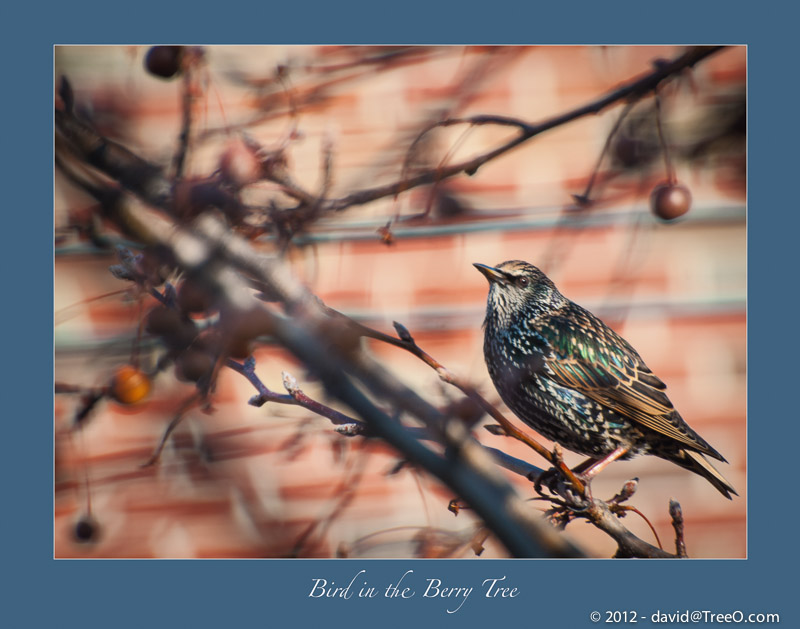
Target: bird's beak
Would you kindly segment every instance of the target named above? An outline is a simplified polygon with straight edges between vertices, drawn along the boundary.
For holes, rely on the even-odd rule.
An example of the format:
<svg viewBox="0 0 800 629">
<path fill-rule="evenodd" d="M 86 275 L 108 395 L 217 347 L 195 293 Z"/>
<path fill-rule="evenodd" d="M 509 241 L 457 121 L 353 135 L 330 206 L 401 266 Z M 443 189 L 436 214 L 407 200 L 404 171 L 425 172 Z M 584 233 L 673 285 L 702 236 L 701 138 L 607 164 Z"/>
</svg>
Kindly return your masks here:
<svg viewBox="0 0 800 629">
<path fill-rule="evenodd" d="M 484 264 L 474 263 L 474 266 L 489 280 L 490 284 L 495 282 L 504 283 L 507 281 L 505 274 L 493 267 Z"/>
</svg>

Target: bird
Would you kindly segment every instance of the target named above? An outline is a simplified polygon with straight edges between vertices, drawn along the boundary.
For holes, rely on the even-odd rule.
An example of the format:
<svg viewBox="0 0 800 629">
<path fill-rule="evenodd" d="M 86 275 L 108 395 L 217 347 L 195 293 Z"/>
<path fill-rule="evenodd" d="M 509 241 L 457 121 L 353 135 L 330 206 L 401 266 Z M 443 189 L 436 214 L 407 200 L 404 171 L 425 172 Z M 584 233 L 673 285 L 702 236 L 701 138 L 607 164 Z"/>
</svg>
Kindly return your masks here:
<svg viewBox="0 0 800 629">
<path fill-rule="evenodd" d="M 665 393 L 666 385 L 651 371 L 632 345 L 592 313 L 565 297 L 540 269 L 526 262 L 511 259 L 494 267 L 478 263 L 473 264 L 490 282 L 484 325 L 484 357 L 492 382 L 506 406 L 524 422 L 545 437 L 567 449 L 591 457 L 573 470 L 587 482 L 614 460 L 625 460 L 641 455 L 653 455 L 669 461 L 702 476 L 729 500 L 738 492 L 705 457 L 728 463 L 726 459 L 685 422 Z"/>
</svg>

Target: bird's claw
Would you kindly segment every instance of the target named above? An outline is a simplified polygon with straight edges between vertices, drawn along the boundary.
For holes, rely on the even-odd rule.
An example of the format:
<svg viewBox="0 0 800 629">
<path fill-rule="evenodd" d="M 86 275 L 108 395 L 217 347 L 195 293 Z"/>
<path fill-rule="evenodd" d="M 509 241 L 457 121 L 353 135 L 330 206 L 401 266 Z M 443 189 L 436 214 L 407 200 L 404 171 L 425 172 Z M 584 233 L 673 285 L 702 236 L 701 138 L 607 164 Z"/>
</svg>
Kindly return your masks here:
<svg viewBox="0 0 800 629">
<path fill-rule="evenodd" d="M 567 508 L 574 511 L 582 511 L 588 508 L 592 502 L 592 497 L 589 480 L 582 478 L 579 474 L 575 476 L 584 483 L 583 492 L 579 492 L 573 484 L 565 476 L 558 468 L 550 468 L 538 476 L 534 483 L 534 489 L 541 496 L 546 498 L 550 497 L 543 492 L 543 488 L 546 488 L 552 496 L 557 496 L 562 500 Z"/>
<path fill-rule="evenodd" d="M 556 487 L 559 481 L 563 481 L 561 474 L 554 468 L 550 468 L 539 475 L 534 481 L 534 489 L 541 497 L 546 497 L 542 489 L 543 486 L 547 488 L 551 494 L 559 494 L 559 493 Z"/>
</svg>

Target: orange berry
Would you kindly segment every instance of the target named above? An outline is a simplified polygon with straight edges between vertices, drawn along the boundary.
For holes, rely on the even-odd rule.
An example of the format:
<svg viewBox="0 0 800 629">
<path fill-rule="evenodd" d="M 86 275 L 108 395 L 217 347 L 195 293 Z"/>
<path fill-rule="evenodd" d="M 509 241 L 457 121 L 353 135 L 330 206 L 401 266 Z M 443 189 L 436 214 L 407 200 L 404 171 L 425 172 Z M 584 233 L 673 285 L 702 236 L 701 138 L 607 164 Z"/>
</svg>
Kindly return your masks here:
<svg viewBox="0 0 800 629">
<path fill-rule="evenodd" d="M 140 370 L 130 365 L 124 365 L 116 370 L 112 381 L 111 390 L 112 395 L 115 400 L 123 404 L 134 404 L 143 400 L 150 393 L 151 383 L 149 377 Z"/>
</svg>

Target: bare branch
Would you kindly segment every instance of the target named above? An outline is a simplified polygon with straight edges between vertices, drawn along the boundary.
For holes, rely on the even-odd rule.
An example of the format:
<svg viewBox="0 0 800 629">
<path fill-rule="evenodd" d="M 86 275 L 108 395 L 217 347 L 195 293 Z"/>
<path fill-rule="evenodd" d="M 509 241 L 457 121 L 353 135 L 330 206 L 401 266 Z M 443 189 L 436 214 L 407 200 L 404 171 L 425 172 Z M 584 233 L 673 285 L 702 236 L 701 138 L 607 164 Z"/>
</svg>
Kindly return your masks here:
<svg viewBox="0 0 800 629">
<path fill-rule="evenodd" d="M 354 205 L 362 205 L 384 197 L 396 195 L 413 188 L 443 180 L 461 173 L 472 175 L 484 164 L 508 152 L 532 138 L 544 132 L 590 114 L 597 114 L 612 105 L 625 100 L 637 100 L 655 90 L 661 83 L 724 48 L 720 46 L 691 48 L 670 62 L 661 63 L 649 74 L 629 82 L 608 94 L 587 104 L 536 124 L 530 124 L 516 118 L 484 115 L 465 118 L 450 119 L 432 124 L 422 132 L 421 136 L 436 128 L 461 124 L 478 125 L 490 124 L 516 127 L 520 130 L 518 135 L 504 144 L 483 154 L 465 161 L 440 168 L 434 168 L 390 184 L 355 192 L 326 204 L 326 210 L 337 212 Z"/>
<path fill-rule="evenodd" d="M 282 374 L 284 386 L 291 396 L 299 405 L 320 415 L 327 418 L 334 424 L 348 427 L 345 434 L 352 434 L 357 426 L 361 435 L 368 434 L 368 427 L 362 422 L 341 413 L 308 397 L 299 387 L 295 378 L 285 370 Z"/>
<path fill-rule="evenodd" d="M 595 499 L 592 505 L 586 512 L 586 517 L 596 526 L 605 532 L 617 542 L 618 546 L 615 558 L 631 558 L 635 557 L 646 558 L 676 558 L 677 556 L 662 550 L 645 542 L 631 533 L 611 511 L 609 507 L 605 502 Z"/>
<path fill-rule="evenodd" d="M 149 467 L 157 463 L 170 435 L 184 418 L 186 413 L 194 406 L 201 402 L 203 395 L 200 391 L 194 393 L 182 403 L 179 409 L 167 426 L 158 445 L 151 456 L 141 467 Z"/>
</svg>

